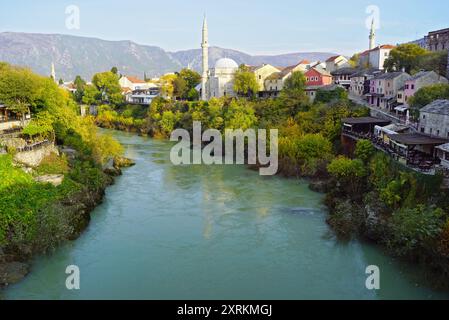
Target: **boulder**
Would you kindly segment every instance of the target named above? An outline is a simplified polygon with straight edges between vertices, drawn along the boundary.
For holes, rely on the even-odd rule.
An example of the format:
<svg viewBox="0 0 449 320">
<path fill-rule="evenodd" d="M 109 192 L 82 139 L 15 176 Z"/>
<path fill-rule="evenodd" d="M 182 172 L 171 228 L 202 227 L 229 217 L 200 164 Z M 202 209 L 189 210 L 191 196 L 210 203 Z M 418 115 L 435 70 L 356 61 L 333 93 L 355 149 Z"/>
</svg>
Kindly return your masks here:
<svg viewBox="0 0 449 320">
<path fill-rule="evenodd" d="M 64 175 L 60 174 L 55 174 L 53 175 L 47 175 L 39 176 L 35 178 L 35 181 L 39 183 L 49 183 L 57 187 L 57 186 L 61 185 L 64 179 Z"/>
<path fill-rule="evenodd" d="M 0 264 L 0 286 L 7 286 L 18 282 L 24 278 L 29 272 L 29 267 L 27 264 L 19 262 L 11 262 Z"/>
<path fill-rule="evenodd" d="M 123 157 L 115 157 L 113 161 L 113 166 L 116 168 L 123 168 L 130 167 L 135 165 L 135 163 L 133 160 Z"/>
</svg>

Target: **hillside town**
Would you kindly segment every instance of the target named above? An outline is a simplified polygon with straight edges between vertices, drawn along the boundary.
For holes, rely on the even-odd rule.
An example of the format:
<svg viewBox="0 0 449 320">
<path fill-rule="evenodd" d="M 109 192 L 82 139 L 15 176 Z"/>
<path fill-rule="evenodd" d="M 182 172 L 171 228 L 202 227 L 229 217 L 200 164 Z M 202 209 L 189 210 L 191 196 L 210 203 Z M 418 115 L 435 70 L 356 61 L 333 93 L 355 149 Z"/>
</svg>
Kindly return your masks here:
<svg viewBox="0 0 449 320">
<path fill-rule="evenodd" d="M 232 59 L 225 57 L 218 60 L 212 68 L 209 67 L 209 45 L 207 20 L 204 18 L 202 30 L 202 65 L 201 80 L 189 95 L 204 101 L 224 97 L 232 98 L 240 96 L 234 89 L 235 74 L 243 67 L 254 76 L 257 83 L 257 91 L 253 93 L 260 99 L 277 99 L 284 88 L 285 82 L 296 72 L 301 72 L 305 78 L 305 93 L 312 104 L 318 92 L 334 92 L 338 90 L 344 90 L 352 101 L 370 108 L 372 118 L 363 119 L 344 119 L 342 139 L 370 138 L 380 150 L 387 152 L 406 165 L 427 174 L 434 174 L 441 168 L 449 171 L 449 100 L 437 100 L 423 107 L 417 115 L 409 103 L 420 89 L 440 84 L 448 85 L 449 65 L 442 75 L 433 70 L 414 70 L 412 75 L 403 68 L 399 70 L 387 70 L 385 65 L 396 45 L 376 43 L 376 32 L 373 20 L 369 34 L 369 45 L 367 50 L 356 54 L 351 58 L 340 55 L 330 57 L 325 61 L 313 61 L 303 60 L 292 66 L 282 67 L 265 64 L 257 66 L 240 66 Z M 119 80 L 120 89 L 125 103 L 133 105 L 150 106 L 155 97 L 174 98 L 172 90 L 163 87 L 177 77 L 175 73 L 169 73 L 157 78 L 143 79 L 133 75 L 120 75 Z M 30 121 L 30 113 L 19 115 L 13 112 L 4 104 L 0 104 L 0 127 L 3 136 L 17 132 Z M 429 52 L 445 52 L 449 47 L 449 28 L 431 32 L 422 39 L 410 42 Z M 59 86 L 75 95 L 77 90 L 76 83 L 59 80 Z M 81 114 L 96 114 L 96 108 L 81 105 Z M 57 83 L 55 65 L 51 64 L 51 78 Z"/>
</svg>

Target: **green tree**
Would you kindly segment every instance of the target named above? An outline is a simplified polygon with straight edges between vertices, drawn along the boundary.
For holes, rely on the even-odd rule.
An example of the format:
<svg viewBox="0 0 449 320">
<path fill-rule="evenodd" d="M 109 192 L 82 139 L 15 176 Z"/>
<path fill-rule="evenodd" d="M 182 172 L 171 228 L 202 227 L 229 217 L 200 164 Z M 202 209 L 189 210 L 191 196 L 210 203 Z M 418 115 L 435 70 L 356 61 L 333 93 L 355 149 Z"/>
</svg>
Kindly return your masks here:
<svg viewBox="0 0 449 320">
<path fill-rule="evenodd" d="M 101 99 L 101 93 L 95 86 L 91 85 L 86 85 L 83 91 L 83 95 L 80 101 L 84 104 L 90 105 L 94 105 L 99 103 Z"/>
<path fill-rule="evenodd" d="M 396 71 L 400 71 L 403 69 L 408 73 L 419 71 L 420 60 L 429 53 L 428 51 L 422 48 L 416 44 L 402 44 L 392 50 L 389 57 L 385 62 L 384 66 L 389 72 Z"/>
<path fill-rule="evenodd" d="M 187 82 L 183 78 L 178 75 L 174 80 L 173 83 L 173 92 L 174 96 L 180 99 L 183 99 L 187 94 L 189 89 L 188 86 Z"/>
<path fill-rule="evenodd" d="M 198 73 L 192 70 L 188 69 L 182 69 L 179 73 L 179 77 L 183 79 L 186 83 L 188 89 L 187 92 L 194 88 L 199 84 L 201 83 L 201 75 Z"/>
<path fill-rule="evenodd" d="M 412 108 L 416 109 L 420 109 L 424 107 L 434 101 L 438 99 L 449 99 L 449 84 L 437 84 L 433 85 L 427 86 L 418 90 L 413 97 L 410 98 L 409 103 Z"/>
<path fill-rule="evenodd" d="M 367 174 L 364 164 L 361 160 L 358 159 L 352 160 L 342 156 L 340 156 L 332 161 L 327 168 L 329 173 L 332 177 L 336 179 L 342 189 L 346 191 L 347 195 L 353 197 L 358 197 L 361 193 L 363 183 Z"/>
<path fill-rule="evenodd" d="M 234 76 L 234 85 L 233 89 L 238 95 L 248 97 L 254 97 L 258 92 L 260 88 L 255 75 L 247 66 L 242 64 L 236 72 Z"/>
<path fill-rule="evenodd" d="M 309 105 L 309 100 L 305 92 L 306 84 L 306 79 L 303 73 L 299 71 L 291 73 L 293 74 L 288 78 L 286 80 L 280 95 L 281 101 L 287 109 L 287 115 L 294 116 L 305 106 Z"/>
<path fill-rule="evenodd" d="M 116 67 L 112 67 L 111 70 L 112 73 L 116 75 L 118 74 L 118 68 Z"/>
<path fill-rule="evenodd" d="M 74 94 L 74 98 L 76 102 L 81 103 L 84 95 L 84 89 L 85 91 L 86 82 L 80 77 L 82 76 L 77 75 L 74 81 L 74 85 L 76 89 L 76 90 Z"/>
<path fill-rule="evenodd" d="M 98 73 L 93 76 L 92 82 L 101 93 L 101 101 L 105 102 L 109 102 L 116 105 L 123 103 L 123 97 L 121 93 L 121 88 L 119 84 L 119 79 L 118 75 L 113 73 L 109 71 L 109 72 Z"/>
<path fill-rule="evenodd" d="M 357 142 L 355 152 L 355 157 L 359 159 L 366 163 L 369 161 L 374 154 L 375 153 L 375 149 L 371 141 L 362 139 Z"/>
<path fill-rule="evenodd" d="M 338 87 L 333 90 L 326 90 L 318 89 L 316 94 L 315 103 L 329 103 L 339 101 L 348 101 L 348 93 L 345 89 L 341 87 Z"/>
</svg>

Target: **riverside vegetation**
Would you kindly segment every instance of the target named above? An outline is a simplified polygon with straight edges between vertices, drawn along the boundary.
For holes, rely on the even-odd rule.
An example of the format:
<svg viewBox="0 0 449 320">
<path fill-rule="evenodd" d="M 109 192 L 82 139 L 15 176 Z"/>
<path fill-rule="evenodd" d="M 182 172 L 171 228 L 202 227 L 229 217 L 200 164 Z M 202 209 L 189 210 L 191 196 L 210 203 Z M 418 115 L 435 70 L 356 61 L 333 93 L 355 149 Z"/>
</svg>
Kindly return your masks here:
<svg viewBox="0 0 449 320">
<path fill-rule="evenodd" d="M 249 86 L 233 89 L 241 94 L 239 98 L 212 99 L 207 102 L 182 99 L 155 99 L 150 108 L 101 106 L 96 121 L 100 126 L 129 130 L 157 138 L 168 138 L 173 130 L 179 128 L 191 130 L 193 121 L 201 121 L 203 129 L 246 129 L 250 128 L 279 129 L 279 174 L 289 177 L 310 178 L 312 189 L 327 193 L 326 203 L 330 210 L 327 221 L 340 238 L 347 239 L 358 237 L 380 244 L 393 255 L 424 266 L 433 284 L 447 288 L 449 283 L 449 203 L 447 191 L 441 188 L 442 176 L 425 176 L 402 166 L 374 148 L 370 141 L 362 140 L 357 143 L 354 154 L 344 154 L 340 139 L 342 118 L 365 116 L 369 115 L 369 110 L 351 102 L 343 88 L 332 91 L 318 91 L 315 102 L 311 104 L 305 93 L 305 80 L 303 74 L 295 73 L 287 80 L 280 98 L 259 100 L 253 96 Z M 436 89 L 422 89 L 416 96 L 429 98 L 428 90 L 440 93 L 448 88 L 440 86 Z"/>
<path fill-rule="evenodd" d="M 122 154 L 122 146 L 110 136 L 98 134 L 93 118 L 79 116 L 79 108 L 68 92 L 59 88 L 52 79 L 41 77 L 26 69 L 0 63 L 0 101 L 19 114 L 30 111 L 33 116 L 31 123 L 24 128 L 21 136 L 30 141 L 49 140 L 60 146 L 70 150 L 69 154 L 62 152 L 50 154 L 36 168 L 28 168 L 12 160 L 16 149 L 10 147 L 7 154 L 0 155 L 0 286 L 16 282 L 22 278 L 28 271 L 27 261 L 35 254 L 48 252 L 64 241 L 75 239 L 89 222 L 89 213 L 102 199 L 106 186 L 112 183 L 112 178 L 103 172 L 103 165 L 111 159 Z M 61 185 L 57 186 L 35 182 L 35 177 L 47 174 L 65 175 Z"/>
</svg>

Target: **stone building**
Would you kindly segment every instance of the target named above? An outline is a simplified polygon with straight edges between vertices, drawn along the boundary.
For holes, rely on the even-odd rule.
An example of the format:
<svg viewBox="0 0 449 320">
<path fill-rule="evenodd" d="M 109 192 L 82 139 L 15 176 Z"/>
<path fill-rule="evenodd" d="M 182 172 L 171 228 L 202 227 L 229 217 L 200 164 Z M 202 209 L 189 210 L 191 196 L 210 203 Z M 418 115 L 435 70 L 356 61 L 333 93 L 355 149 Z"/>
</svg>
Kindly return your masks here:
<svg viewBox="0 0 449 320">
<path fill-rule="evenodd" d="M 420 110 L 419 132 L 423 134 L 444 138 L 449 138 L 449 100 L 436 100 Z"/>
<path fill-rule="evenodd" d="M 429 33 L 425 38 L 427 46 L 427 49 L 434 52 L 437 51 L 449 50 L 449 28 L 446 28 L 448 29 L 444 29 L 430 32 Z"/>
</svg>

